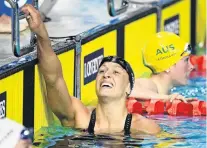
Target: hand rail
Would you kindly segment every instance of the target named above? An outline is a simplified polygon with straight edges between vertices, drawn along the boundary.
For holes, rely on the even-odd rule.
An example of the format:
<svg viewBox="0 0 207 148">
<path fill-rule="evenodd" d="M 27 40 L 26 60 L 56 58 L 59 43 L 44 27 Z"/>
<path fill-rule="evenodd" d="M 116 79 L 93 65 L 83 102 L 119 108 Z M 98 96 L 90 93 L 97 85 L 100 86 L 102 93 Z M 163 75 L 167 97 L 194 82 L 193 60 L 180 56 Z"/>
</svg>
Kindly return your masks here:
<svg viewBox="0 0 207 148">
<path fill-rule="evenodd" d="M 21 49 L 20 48 L 20 37 L 19 22 L 20 20 L 25 18 L 24 14 L 19 12 L 19 7 L 18 3 L 13 1 L 14 0 L 6 0 L 10 5 L 12 9 L 12 22 L 11 26 L 12 30 L 12 49 L 14 56 L 19 57 L 20 57 L 28 53 L 33 51 L 35 49 L 36 43 L 36 35 L 33 33 L 31 33 L 30 44 L 26 46 Z M 33 4 L 36 9 L 38 9 L 38 0 L 34 0 L 34 2 Z"/>
<path fill-rule="evenodd" d="M 128 0 L 122 0 L 121 8 L 120 8 L 116 10 L 114 4 L 114 0 L 107 0 L 107 6 L 109 14 L 109 15 L 113 17 L 121 14 L 122 13 L 126 12 L 126 11 L 128 7 Z"/>
</svg>

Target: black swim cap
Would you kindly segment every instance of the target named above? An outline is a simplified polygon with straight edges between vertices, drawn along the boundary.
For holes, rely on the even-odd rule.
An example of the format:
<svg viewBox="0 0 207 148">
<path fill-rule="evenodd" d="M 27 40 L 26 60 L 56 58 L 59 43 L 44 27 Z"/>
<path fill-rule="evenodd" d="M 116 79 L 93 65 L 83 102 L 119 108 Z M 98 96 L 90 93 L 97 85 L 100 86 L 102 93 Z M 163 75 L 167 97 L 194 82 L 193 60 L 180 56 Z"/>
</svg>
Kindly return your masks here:
<svg viewBox="0 0 207 148">
<path fill-rule="evenodd" d="M 131 91 L 130 90 L 130 94 L 132 90 L 134 86 L 135 77 L 134 79 L 134 73 L 129 63 L 122 58 L 121 57 L 113 56 L 107 56 L 109 57 L 104 57 L 101 62 L 99 66 L 99 68 L 104 64 L 102 63 L 109 62 L 113 62 L 118 64 L 124 69 L 125 69 L 128 74 L 129 78 L 130 86 Z"/>
</svg>

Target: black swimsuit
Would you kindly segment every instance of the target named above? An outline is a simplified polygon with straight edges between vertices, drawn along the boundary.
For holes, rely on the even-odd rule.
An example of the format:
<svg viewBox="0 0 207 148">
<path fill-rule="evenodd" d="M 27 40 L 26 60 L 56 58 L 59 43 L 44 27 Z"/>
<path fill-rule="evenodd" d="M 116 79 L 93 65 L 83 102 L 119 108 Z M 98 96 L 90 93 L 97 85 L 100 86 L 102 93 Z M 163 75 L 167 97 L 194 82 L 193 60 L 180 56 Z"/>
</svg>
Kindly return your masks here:
<svg viewBox="0 0 207 148">
<path fill-rule="evenodd" d="M 114 138 L 114 137 L 106 135 L 99 135 L 101 134 L 96 135 L 94 134 L 94 130 L 96 119 L 96 112 L 95 108 L 92 112 L 91 117 L 87 131 L 89 134 L 81 136 L 73 136 L 75 135 L 70 136 L 66 136 L 62 142 L 65 142 L 65 146 L 71 145 L 82 146 L 82 144 L 87 145 L 87 141 L 89 141 L 88 146 L 89 147 L 91 147 L 91 144 L 96 145 L 100 145 L 110 147 L 108 146 L 113 146 L 113 142 L 111 143 L 106 142 L 106 143 L 103 141 L 116 140 L 114 141 L 118 140 Z M 143 139 L 137 138 L 131 138 L 130 133 L 131 122 L 132 118 L 132 114 L 128 114 L 125 121 L 124 130 L 124 137 L 122 141 L 119 145 L 121 146 L 123 145 L 126 147 L 132 147 L 143 146 L 140 144 L 139 143 L 143 141 Z M 60 142 L 57 142 L 54 148 L 59 147 L 57 146 L 62 146 L 64 145 Z M 84 143 L 81 142 L 85 141 L 84 142 Z M 118 142 L 120 142 L 119 140 Z M 85 133 L 85 130 L 84 131 Z"/>
<path fill-rule="evenodd" d="M 95 108 L 92 112 L 91 117 L 88 128 L 88 133 L 92 135 L 94 135 L 94 130 L 96 119 L 96 112 Z M 124 130 L 124 135 L 126 136 L 130 136 L 130 131 L 132 116 L 132 114 L 128 114 L 125 121 Z"/>
</svg>

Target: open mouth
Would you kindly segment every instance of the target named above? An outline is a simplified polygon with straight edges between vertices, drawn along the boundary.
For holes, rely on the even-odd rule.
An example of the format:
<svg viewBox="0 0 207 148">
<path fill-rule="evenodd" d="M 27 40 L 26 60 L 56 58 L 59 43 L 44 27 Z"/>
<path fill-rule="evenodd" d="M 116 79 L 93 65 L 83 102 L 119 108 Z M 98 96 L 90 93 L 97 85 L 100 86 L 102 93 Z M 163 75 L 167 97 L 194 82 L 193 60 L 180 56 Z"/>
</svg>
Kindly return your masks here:
<svg viewBox="0 0 207 148">
<path fill-rule="evenodd" d="M 111 83 L 103 82 L 101 85 L 102 88 L 112 88 L 113 86 Z"/>
</svg>

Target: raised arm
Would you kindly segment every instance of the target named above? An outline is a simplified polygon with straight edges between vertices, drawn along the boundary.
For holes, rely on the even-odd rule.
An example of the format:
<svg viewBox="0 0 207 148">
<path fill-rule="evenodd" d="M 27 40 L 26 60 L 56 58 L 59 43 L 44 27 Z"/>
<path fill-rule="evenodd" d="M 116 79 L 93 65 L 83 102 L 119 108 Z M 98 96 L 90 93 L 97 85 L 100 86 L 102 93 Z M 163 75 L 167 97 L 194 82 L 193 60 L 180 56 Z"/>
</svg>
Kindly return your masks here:
<svg viewBox="0 0 207 148">
<path fill-rule="evenodd" d="M 39 63 L 38 63 L 41 74 L 42 73 L 46 83 L 47 95 L 47 101 L 49 105 L 52 110 L 57 116 L 63 124 L 73 123 L 74 125 L 76 110 L 82 111 L 80 109 L 84 107 L 82 103 L 77 99 L 69 95 L 67 87 L 63 77 L 62 71 L 61 64 L 58 58 L 54 52 L 51 46 L 47 31 L 41 19 L 40 14 L 33 6 L 29 5 L 25 5 L 22 9 L 23 12 L 27 15 L 28 15 L 27 19 L 29 26 L 32 31 L 36 33 L 37 37 L 37 52 Z"/>
</svg>

